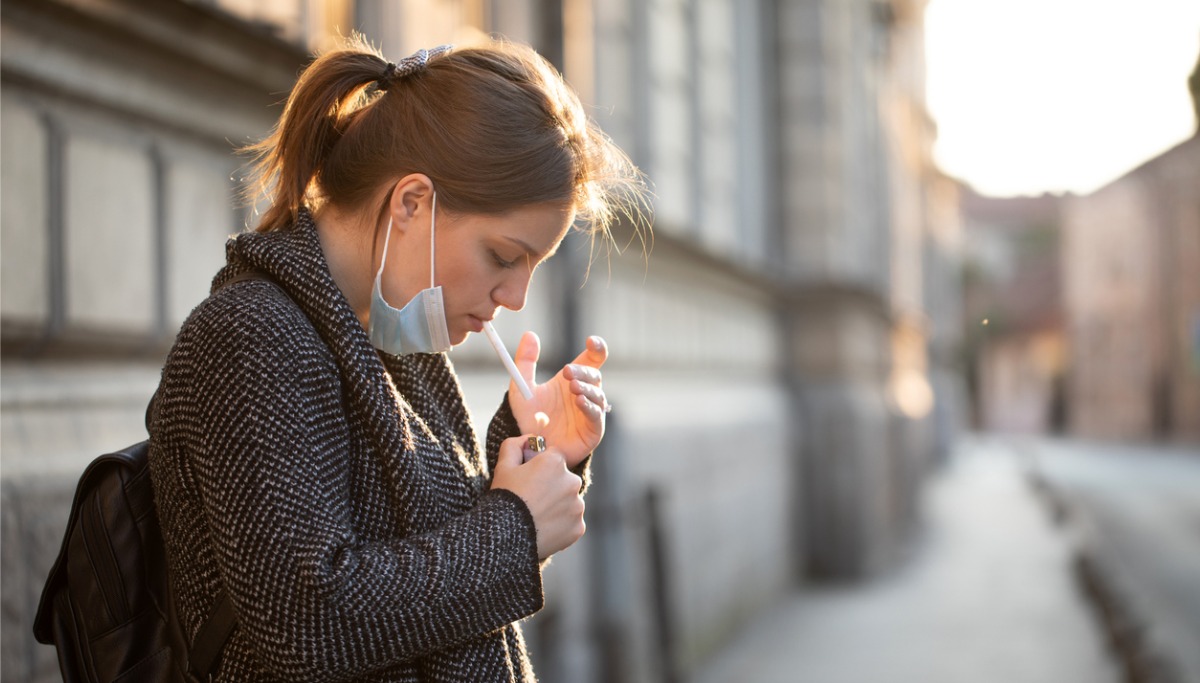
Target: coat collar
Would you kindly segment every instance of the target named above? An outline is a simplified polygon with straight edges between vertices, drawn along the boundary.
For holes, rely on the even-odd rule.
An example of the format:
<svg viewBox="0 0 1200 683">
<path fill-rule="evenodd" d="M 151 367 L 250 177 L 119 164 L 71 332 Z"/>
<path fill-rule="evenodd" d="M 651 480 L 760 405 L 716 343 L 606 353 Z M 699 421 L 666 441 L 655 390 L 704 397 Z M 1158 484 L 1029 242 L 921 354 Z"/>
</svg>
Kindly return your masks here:
<svg viewBox="0 0 1200 683">
<path fill-rule="evenodd" d="M 429 476 L 452 476 L 468 483 L 462 499 L 444 500 L 444 490 L 437 499 L 431 498 L 438 487 L 414 486 L 407 493 L 414 498 L 411 511 L 445 511 L 448 502 L 457 512 L 469 507 L 481 484 L 469 471 L 464 473 L 461 458 L 452 444 L 443 444 L 435 434 L 456 434 L 466 429 L 470 449 L 478 454 L 478 446 L 469 424 L 429 425 L 397 388 L 393 374 L 448 374 L 452 386 L 442 386 L 449 391 L 459 388 L 445 354 L 416 354 L 410 359 L 381 354 L 371 344 L 363 325 L 334 281 L 319 240 L 313 215 L 303 207 L 292 230 L 263 233 L 242 233 L 231 238 L 226 245 L 227 264 L 213 280 L 213 291 L 246 270 L 256 270 L 266 275 L 298 305 L 334 356 L 343 386 L 349 419 L 365 429 L 381 454 L 395 454 L 394 465 L 401 480 L 415 482 Z M 444 515 L 436 514 L 424 523 L 439 523 Z M 430 450 L 440 451 L 435 457 L 428 457 Z"/>
</svg>

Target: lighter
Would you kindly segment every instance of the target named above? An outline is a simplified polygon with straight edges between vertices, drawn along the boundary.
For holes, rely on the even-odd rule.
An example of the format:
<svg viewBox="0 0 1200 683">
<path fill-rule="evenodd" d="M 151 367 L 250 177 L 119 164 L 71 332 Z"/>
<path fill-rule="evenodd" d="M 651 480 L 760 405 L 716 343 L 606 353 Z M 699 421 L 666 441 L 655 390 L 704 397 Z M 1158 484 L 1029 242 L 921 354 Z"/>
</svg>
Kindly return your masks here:
<svg viewBox="0 0 1200 683">
<path fill-rule="evenodd" d="M 523 461 L 527 462 L 536 455 L 546 450 L 545 439 L 541 436 L 529 436 L 526 444 L 523 449 Z"/>
</svg>

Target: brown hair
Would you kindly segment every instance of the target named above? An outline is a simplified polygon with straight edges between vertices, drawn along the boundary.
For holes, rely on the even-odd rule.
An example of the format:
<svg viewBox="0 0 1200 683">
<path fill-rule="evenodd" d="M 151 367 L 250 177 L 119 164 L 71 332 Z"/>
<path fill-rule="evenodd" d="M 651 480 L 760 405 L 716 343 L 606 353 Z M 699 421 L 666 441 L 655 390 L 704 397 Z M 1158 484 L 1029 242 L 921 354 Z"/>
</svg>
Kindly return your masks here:
<svg viewBox="0 0 1200 683">
<path fill-rule="evenodd" d="M 245 149 L 257 157 L 248 197 L 265 196 L 272 202 L 256 229 L 261 232 L 291 229 L 301 205 L 316 209 L 326 201 L 340 208 L 360 210 L 388 184 L 413 171 L 428 174 L 438 191 L 439 205 L 456 212 L 498 214 L 534 203 L 559 203 L 574 207 L 581 222 L 604 234 L 619 215 L 642 224 L 645 189 L 643 178 L 627 157 L 585 114 L 577 96 L 548 62 L 529 47 L 501 41 L 429 56 L 427 65 L 385 83 L 378 82 L 394 68 L 359 37 L 347 47 L 318 57 L 304 72 L 292 91 L 276 128 L 268 138 Z"/>
</svg>

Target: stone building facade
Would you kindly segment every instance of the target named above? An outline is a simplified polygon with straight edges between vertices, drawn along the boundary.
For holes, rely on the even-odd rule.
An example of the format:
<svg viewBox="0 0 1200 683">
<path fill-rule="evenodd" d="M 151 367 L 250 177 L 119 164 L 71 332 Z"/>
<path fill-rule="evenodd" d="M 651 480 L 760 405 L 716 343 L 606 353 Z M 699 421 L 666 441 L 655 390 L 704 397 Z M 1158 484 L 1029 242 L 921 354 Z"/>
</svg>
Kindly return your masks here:
<svg viewBox="0 0 1200 683">
<path fill-rule="evenodd" d="M 1200 184 L 1200 136 L 1194 136 L 1093 193 L 1066 201 L 1064 212 L 1063 274 L 1068 340 L 1071 362 L 1068 385 L 1068 418 L 1071 431 L 1080 436 L 1129 440 L 1167 439 L 1200 442 L 1200 206 L 1195 197 Z"/>
<path fill-rule="evenodd" d="M 999 198 L 981 197 L 966 187 L 960 197 L 967 235 L 964 302 L 967 318 L 965 346 L 973 368 L 970 378 L 977 411 L 975 425 L 981 429 L 1023 433 L 1060 432 L 1089 439 L 1200 442 L 1200 208 L 1194 197 L 1200 182 L 1200 139 L 1195 135 L 1088 195 Z M 1200 103 L 1200 65 L 1189 81 L 1195 102 Z"/>
<path fill-rule="evenodd" d="M 604 376 L 616 412 L 596 463 L 587 537 L 555 560 L 545 576 L 548 606 L 527 628 L 543 681 L 677 681 L 729 638 L 744 618 L 808 577 L 855 578 L 886 570 L 906 546 L 922 474 L 950 444 L 959 421 L 956 186 L 936 172 L 928 156 L 935 129 L 923 110 L 922 0 L 168 0 L 150 5 L 132 0 L 6 0 L 0 9 L 3 246 L 0 503 L 3 507 L 3 679 L 55 681 L 54 652 L 33 642 L 28 630 L 42 581 L 57 548 L 74 481 L 91 456 L 144 438 L 143 414 L 172 335 L 222 263 L 224 238 L 254 221 L 234 200 L 241 165 L 232 148 L 266 134 L 307 55 L 347 29 L 360 29 L 396 58 L 444 41 L 462 44 L 492 32 L 530 43 L 562 68 L 600 122 L 655 183 L 653 248 L 646 254 L 629 225 L 616 230 L 623 251 L 590 256 L 587 240 L 573 239 L 545 268 L 525 310 L 496 321 L 510 345 L 525 328 L 541 333 L 548 367 L 569 358 L 584 334 L 603 334 L 615 352 Z M 472 339 L 451 353 L 477 419 L 488 418 L 506 383 L 488 345 Z"/>
</svg>

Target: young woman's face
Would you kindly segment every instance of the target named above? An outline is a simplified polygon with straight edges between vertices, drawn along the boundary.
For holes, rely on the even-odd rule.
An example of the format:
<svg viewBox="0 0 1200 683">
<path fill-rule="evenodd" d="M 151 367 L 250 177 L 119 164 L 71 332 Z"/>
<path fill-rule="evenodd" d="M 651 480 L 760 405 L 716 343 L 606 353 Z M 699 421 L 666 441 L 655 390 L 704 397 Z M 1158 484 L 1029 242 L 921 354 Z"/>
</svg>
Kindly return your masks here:
<svg viewBox="0 0 1200 683">
<path fill-rule="evenodd" d="M 574 210 L 558 205 L 538 204 L 517 209 L 503 215 L 449 214 L 439 210 L 436 225 L 435 284 L 442 286 L 450 342 L 455 345 L 462 343 L 470 332 L 481 332 L 483 322 L 492 319 L 501 307 L 516 311 L 524 307 L 532 276 L 537 267 L 556 251 L 574 219 Z M 417 248 L 422 242 L 419 232 L 404 240 L 404 256 L 394 251 L 389 258 L 382 285 L 384 298 L 394 307 L 402 308 L 421 290 L 429 286 L 429 268 L 428 233 L 425 229 L 423 250 Z"/>
</svg>

